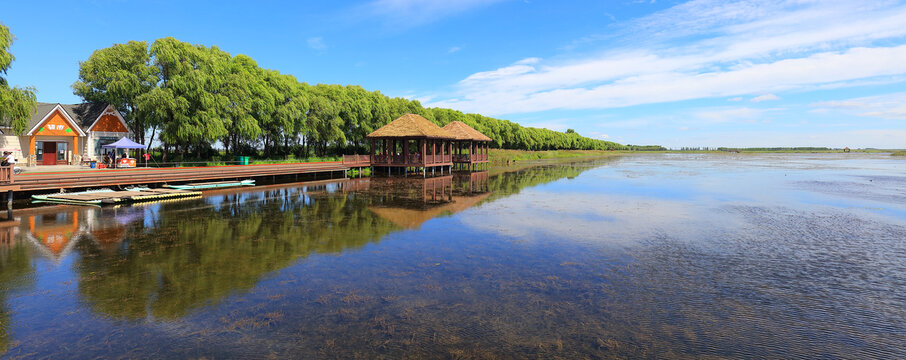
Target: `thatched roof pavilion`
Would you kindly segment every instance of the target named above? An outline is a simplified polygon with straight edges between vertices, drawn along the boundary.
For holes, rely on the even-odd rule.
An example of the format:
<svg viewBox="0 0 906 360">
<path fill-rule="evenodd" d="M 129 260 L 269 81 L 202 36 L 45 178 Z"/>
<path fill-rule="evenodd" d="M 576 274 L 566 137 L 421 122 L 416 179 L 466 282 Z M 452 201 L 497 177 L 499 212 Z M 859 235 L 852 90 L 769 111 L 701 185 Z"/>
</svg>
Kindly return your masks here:
<svg viewBox="0 0 906 360">
<path fill-rule="evenodd" d="M 414 114 L 405 114 L 366 136 L 368 138 L 422 138 L 445 139 L 454 139 L 454 136 L 449 133 L 420 115 Z"/>
<path fill-rule="evenodd" d="M 492 139 L 464 123 L 459 121 L 454 121 L 441 128 L 444 130 L 453 135 L 457 140 L 464 141 L 477 141 L 479 142 L 486 141 L 490 142 Z"/>
<path fill-rule="evenodd" d="M 453 121 L 442 128 L 455 137 L 456 143 L 453 158 L 454 163 L 473 168 L 473 164 L 488 163 L 489 144 L 492 139 L 464 123 L 459 121 Z"/>
<path fill-rule="evenodd" d="M 445 167 L 452 168 L 452 141 L 456 138 L 438 126 L 418 114 L 405 114 L 366 136 L 371 141 L 371 148 L 370 165 L 376 167 L 386 167 L 389 172 L 391 168 L 402 168 L 404 172 L 409 168 L 420 168 L 425 174 L 428 168 L 440 168 L 442 173 Z"/>
</svg>

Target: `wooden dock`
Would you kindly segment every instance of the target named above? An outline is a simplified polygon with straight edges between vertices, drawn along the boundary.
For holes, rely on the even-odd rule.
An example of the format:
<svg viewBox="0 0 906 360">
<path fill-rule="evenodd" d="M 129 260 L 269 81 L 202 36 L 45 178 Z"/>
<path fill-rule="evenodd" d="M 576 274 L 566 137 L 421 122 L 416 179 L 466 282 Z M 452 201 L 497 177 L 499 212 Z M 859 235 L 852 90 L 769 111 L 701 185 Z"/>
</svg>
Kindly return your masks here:
<svg viewBox="0 0 906 360">
<path fill-rule="evenodd" d="M 208 181 L 303 174 L 344 174 L 349 168 L 340 162 L 320 162 L 314 163 L 235 165 L 199 167 L 157 168 L 112 169 L 94 169 L 79 171 L 57 172 L 29 172 L 15 176 L 12 184 L 4 184 L 2 191 L 35 191 L 102 187 L 143 184 L 147 185 L 173 182 Z"/>
<path fill-rule="evenodd" d="M 194 191 L 158 188 L 156 189 L 148 189 L 117 191 L 104 191 L 73 193 L 65 193 L 46 195 L 41 195 L 39 200 L 44 201 L 77 204 L 112 204 L 158 200 L 175 198 L 196 197 L 201 195 L 201 191 Z M 35 198 L 40 197 L 36 194 Z"/>
</svg>

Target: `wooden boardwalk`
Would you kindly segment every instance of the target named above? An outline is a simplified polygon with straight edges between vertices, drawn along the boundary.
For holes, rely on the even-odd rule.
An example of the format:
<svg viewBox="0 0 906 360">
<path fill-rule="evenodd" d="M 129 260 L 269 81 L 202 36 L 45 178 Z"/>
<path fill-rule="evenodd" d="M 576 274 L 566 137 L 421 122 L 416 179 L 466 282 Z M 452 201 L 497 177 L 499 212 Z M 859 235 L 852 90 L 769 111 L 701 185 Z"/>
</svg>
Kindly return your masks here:
<svg viewBox="0 0 906 360">
<path fill-rule="evenodd" d="M 146 189 L 121 191 L 105 191 L 74 193 L 66 193 L 43 195 L 38 200 L 53 202 L 84 204 L 112 204 L 126 202 L 136 202 L 188 197 L 197 196 L 201 196 L 201 191 L 195 191 L 157 188 L 159 189 Z"/>
<path fill-rule="evenodd" d="M 16 175 L 12 184 L 4 184 L 3 190 L 30 191 L 86 188 L 125 185 L 170 183 L 209 180 L 238 179 L 268 176 L 276 176 L 302 174 L 344 172 L 349 169 L 340 162 L 320 162 L 314 163 L 267 164 L 196 167 L 160 168 L 106 169 L 93 169 L 81 171 L 59 172 L 33 172 Z"/>
</svg>

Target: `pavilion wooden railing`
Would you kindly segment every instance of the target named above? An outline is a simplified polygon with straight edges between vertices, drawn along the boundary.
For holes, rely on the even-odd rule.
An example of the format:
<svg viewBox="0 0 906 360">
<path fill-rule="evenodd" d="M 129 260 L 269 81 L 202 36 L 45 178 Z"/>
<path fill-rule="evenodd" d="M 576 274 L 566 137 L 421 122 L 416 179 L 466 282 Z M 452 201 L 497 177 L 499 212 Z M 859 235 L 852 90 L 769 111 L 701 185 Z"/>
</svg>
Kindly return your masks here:
<svg viewBox="0 0 906 360">
<path fill-rule="evenodd" d="M 433 154 L 422 157 L 420 154 L 411 154 L 407 155 L 375 155 L 371 157 L 368 155 L 343 155 L 343 164 L 347 166 L 354 164 L 389 165 L 411 165 L 415 166 L 439 164 L 448 164 L 453 160 L 453 155 Z"/>
<path fill-rule="evenodd" d="M 8 166 L 4 166 L 0 167 L 0 184 L 14 184 L 14 165 L 10 165 Z"/>
<path fill-rule="evenodd" d="M 453 154 L 453 161 L 462 163 L 471 162 L 477 162 L 488 161 L 488 154 Z"/>
</svg>

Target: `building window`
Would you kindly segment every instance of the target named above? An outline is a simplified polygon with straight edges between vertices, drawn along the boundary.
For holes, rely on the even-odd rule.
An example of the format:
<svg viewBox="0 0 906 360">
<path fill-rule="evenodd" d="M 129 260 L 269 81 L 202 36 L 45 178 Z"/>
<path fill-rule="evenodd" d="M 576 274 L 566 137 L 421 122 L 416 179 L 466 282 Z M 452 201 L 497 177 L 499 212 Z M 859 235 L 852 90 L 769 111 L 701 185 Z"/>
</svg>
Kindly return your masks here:
<svg viewBox="0 0 906 360">
<path fill-rule="evenodd" d="M 66 159 L 66 155 L 67 151 L 68 143 L 64 142 L 58 142 L 56 146 L 57 146 L 57 161 L 65 161 Z"/>
<path fill-rule="evenodd" d="M 34 154 L 36 155 L 36 160 L 39 161 L 43 161 L 43 141 L 36 141 L 35 144 Z"/>
<path fill-rule="evenodd" d="M 98 158 L 102 157 L 105 152 L 109 152 L 112 150 L 103 149 L 102 146 L 116 142 L 120 138 L 114 137 L 100 137 L 95 141 L 94 154 Z"/>
</svg>

